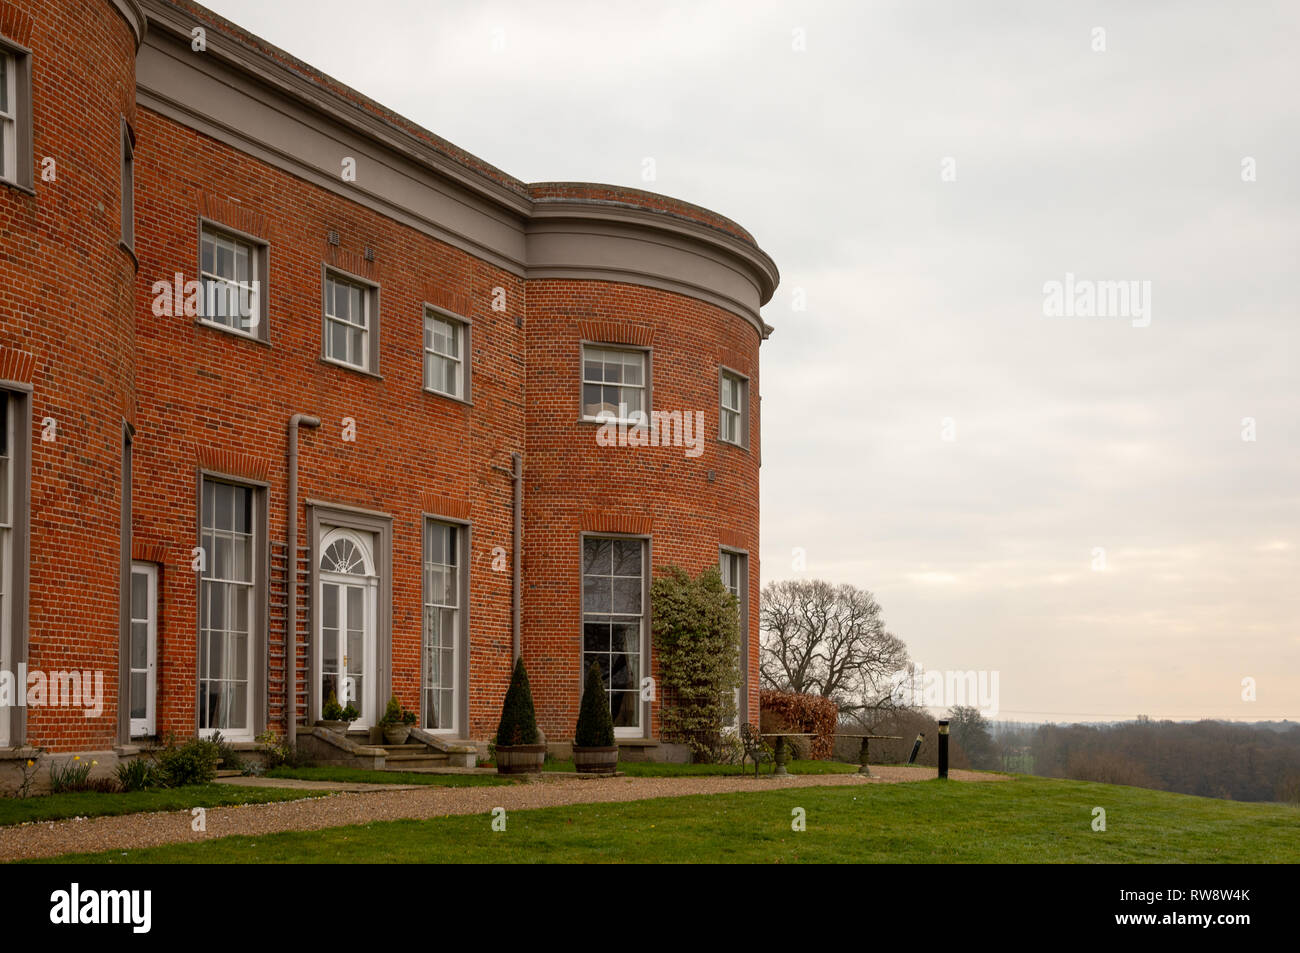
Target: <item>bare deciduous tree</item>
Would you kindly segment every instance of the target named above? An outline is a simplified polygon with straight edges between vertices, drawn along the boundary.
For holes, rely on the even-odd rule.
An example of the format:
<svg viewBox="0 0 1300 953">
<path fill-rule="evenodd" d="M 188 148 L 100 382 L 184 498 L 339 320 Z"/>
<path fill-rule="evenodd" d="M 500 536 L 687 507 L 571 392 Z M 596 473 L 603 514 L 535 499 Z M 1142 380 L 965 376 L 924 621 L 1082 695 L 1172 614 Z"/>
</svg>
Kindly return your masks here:
<svg viewBox="0 0 1300 953">
<path fill-rule="evenodd" d="M 873 710 L 895 706 L 889 695 L 888 678 L 907 664 L 908 658 L 905 643 L 886 630 L 880 607 L 871 592 L 846 584 L 836 586 L 822 580 L 789 580 L 770 583 L 762 589 L 760 675 L 764 687 L 785 691 L 822 695 L 835 701 L 842 715 L 861 718 Z"/>
</svg>

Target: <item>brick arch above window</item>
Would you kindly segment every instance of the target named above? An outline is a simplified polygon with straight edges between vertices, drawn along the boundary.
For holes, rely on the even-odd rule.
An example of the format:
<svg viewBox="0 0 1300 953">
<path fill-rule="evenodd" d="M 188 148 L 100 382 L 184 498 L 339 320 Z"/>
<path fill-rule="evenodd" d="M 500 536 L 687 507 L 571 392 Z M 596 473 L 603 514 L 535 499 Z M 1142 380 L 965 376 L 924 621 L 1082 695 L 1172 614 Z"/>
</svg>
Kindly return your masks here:
<svg viewBox="0 0 1300 953">
<path fill-rule="evenodd" d="M 471 512 L 471 504 L 468 500 L 460 499 L 444 494 L 425 491 L 421 497 L 421 504 L 424 511 L 427 515 L 458 520 L 469 521 Z"/>
<path fill-rule="evenodd" d="M 731 549 L 744 550 L 747 548 L 747 541 L 745 536 L 741 533 L 737 531 L 729 529 L 720 529 L 718 536 L 720 545 Z"/>
<path fill-rule="evenodd" d="M 367 260 L 364 254 L 336 246 L 328 246 L 324 261 L 328 267 L 367 281 L 378 284 L 381 280 L 381 271 L 377 261 Z"/>
<path fill-rule="evenodd" d="M 718 364 L 724 366 L 751 378 L 754 377 L 751 359 L 741 352 L 732 349 L 720 348 L 717 353 Z"/>
<path fill-rule="evenodd" d="M 613 513 L 603 510 L 587 510 L 582 513 L 580 519 L 580 528 L 582 532 L 651 535 L 653 527 L 653 518 L 645 515 L 622 513 Z"/>
<path fill-rule="evenodd" d="M 35 358 L 32 353 L 11 348 L 0 345 L 0 380 L 32 385 Z"/>
<path fill-rule="evenodd" d="M 269 218 L 235 201 L 202 191 L 199 195 L 199 207 L 202 217 L 216 224 L 235 230 L 253 238 L 268 242 L 272 239 L 273 226 Z"/>
<path fill-rule="evenodd" d="M 14 42 L 26 46 L 30 46 L 33 22 L 31 17 L 10 3 L 0 0 L 0 34 Z"/>
<path fill-rule="evenodd" d="M 165 545 L 161 543 L 148 543 L 133 541 L 131 548 L 131 558 L 135 561 L 152 563 L 161 565 L 165 563 L 167 550 Z"/>
<path fill-rule="evenodd" d="M 427 304 L 466 318 L 471 314 L 473 307 L 470 297 L 466 294 L 449 291 L 445 285 L 431 283 L 424 288 L 423 299 Z"/>
<path fill-rule="evenodd" d="M 600 321 L 582 320 L 577 323 L 579 335 L 583 340 L 616 345 L 629 345 L 649 348 L 653 342 L 654 332 L 653 328 L 631 325 L 615 321 Z"/>
<path fill-rule="evenodd" d="M 205 446 L 200 446 L 197 450 L 197 461 L 201 468 L 225 475 L 263 482 L 267 480 L 270 470 L 270 462 L 248 453 Z"/>
</svg>

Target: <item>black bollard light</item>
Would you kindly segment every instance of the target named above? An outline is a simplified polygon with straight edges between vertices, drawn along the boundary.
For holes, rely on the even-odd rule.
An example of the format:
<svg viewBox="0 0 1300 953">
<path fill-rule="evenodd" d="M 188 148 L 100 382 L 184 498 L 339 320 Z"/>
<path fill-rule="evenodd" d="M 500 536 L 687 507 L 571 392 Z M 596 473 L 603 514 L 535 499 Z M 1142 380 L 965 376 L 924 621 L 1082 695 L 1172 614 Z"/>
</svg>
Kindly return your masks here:
<svg viewBox="0 0 1300 953">
<path fill-rule="evenodd" d="M 940 719 L 938 733 L 938 778 L 943 779 L 948 778 L 948 765 L 949 721 Z"/>
<path fill-rule="evenodd" d="M 907 763 L 910 766 L 914 764 L 924 739 L 924 732 L 919 732 L 917 737 Z"/>
</svg>

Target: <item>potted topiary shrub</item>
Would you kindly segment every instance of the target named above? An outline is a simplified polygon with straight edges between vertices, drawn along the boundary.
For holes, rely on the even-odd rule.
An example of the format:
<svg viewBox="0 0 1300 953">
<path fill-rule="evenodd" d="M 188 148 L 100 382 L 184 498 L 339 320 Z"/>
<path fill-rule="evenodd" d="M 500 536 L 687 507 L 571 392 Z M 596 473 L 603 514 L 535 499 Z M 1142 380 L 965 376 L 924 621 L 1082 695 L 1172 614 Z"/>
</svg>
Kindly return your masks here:
<svg viewBox="0 0 1300 953">
<path fill-rule="evenodd" d="M 573 744 L 573 756 L 576 770 L 580 773 L 599 774 L 613 774 L 617 771 L 618 751 L 608 699 L 598 663 L 593 662 L 587 674 Z"/>
<path fill-rule="evenodd" d="M 359 711 L 350 703 L 345 707 L 339 705 L 335 692 L 332 689 L 322 709 L 322 719 L 317 723 L 322 727 L 341 733 L 346 733 L 351 723 L 360 717 Z"/>
<path fill-rule="evenodd" d="M 331 690 L 329 695 L 322 708 L 322 719 L 318 722 L 319 726 L 341 733 L 346 732 L 349 723 L 343 720 L 343 708 L 338 702 L 335 691 Z"/>
<path fill-rule="evenodd" d="M 511 681 L 503 703 L 502 715 L 495 740 L 495 755 L 498 774 L 540 773 L 547 747 L 538 743 L 539 738 L 531 692 L 522 657 L 516 662 Z"/>
<path fill-rule="evenodd" d="M 400 745 L 407 742 L 415 719 L 414 713 L 405 710 L 401 705 L 396 695 L 393 694 L 379 723 L 382 730 L 385 742 L 390 745 Z"/>
</svg>

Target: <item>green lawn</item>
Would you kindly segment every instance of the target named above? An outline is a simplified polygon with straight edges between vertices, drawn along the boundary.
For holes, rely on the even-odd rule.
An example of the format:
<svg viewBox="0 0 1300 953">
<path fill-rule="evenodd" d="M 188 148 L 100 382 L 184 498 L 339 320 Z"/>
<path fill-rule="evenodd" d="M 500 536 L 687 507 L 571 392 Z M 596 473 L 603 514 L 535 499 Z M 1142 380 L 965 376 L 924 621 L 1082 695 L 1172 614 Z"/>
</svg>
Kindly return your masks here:
<svg viewBox="0 0 1300 953">
<path fill-rule="evenodd" d="M 936 781 L 823 788 L 774 789 L 760 781 L 754 793 L 699 796 L 509 812 L 506 832 L 493 832 L 488 814 L 372 824 L 319 831 L 216 839 L 201 843 L 63 857 L 62 861 L 109 863 L 358 863 L 719 862 L 768 863 L 813 862 L 1055 862 L 1118 863 L 1171 862 L 1300 863 L 1300 809 L 1289 806 L 1238 803 L 1093 783 L 1018 777 L 1005 782 L 967 783 Z M 1106 808 L 1107 831 L 1092 831 L 1093 807 Z M 790 824 L 795 807 L 806 812 L 806 832 L 793 832 Z"/>
<path fill-rule="evenodd" d="M 108 816 L 144 812 L 172 811 L 198 807 L 214 807 L 282 801 L 324 795 L 330 792 L 256 787 L 240 787 L 224 784 L 206 784 L 173 789 L 157 789 L 126 793 L 64 793 L 24 798 L 0 798 L 0 826 L 39 821 L 50 821 L 78 817 Z"/>
</svg>

